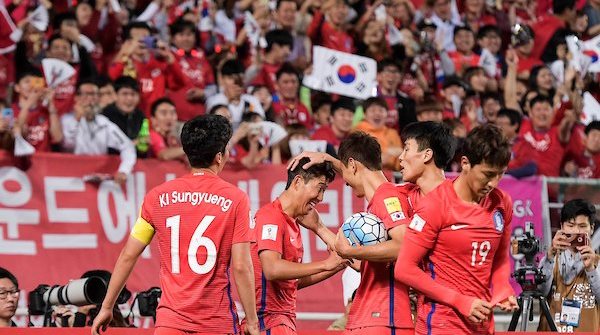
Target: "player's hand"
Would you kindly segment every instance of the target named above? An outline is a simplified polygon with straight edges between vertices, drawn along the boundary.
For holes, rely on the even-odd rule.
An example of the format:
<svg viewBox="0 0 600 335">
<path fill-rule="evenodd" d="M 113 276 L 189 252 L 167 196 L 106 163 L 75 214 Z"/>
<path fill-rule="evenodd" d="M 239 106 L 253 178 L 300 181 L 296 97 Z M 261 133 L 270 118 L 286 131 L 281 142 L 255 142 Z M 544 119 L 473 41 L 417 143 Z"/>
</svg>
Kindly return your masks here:
<svg viewBox="0 0 600 335">
<path fill-rule="evenodd" d="M 519 309 L 519 307 L 516 298 L 513 296 L 509 296 L 508 298 L 503 301 L 496 304 L 496 307 L 500 308 L 502 311 L 507 312 L 512 312 Z"/>
<path fill-rule="evenodd" d="M 351 244 L 350 244 L 348 240 L 345 236 L 342 229 L 339 229 L 336 238 L 334 247 L 338 255 L 344 258 L 351 259 L 349 258 L 352 258 L 351 252 L 352 254 L 353 248 Z"/>
<path fill-rule="evenodd" d="M 316 233 L 322 222 L 316 209 L 312 208 L 308 213 L 302 217 L 299 217 L 297 221 L 301 226 Z"/>
<path fill-rule="evenodd" d="M 247 321 L 244 324 L 243 331 L 244 335 L 260 335 L 260 332 L 258 322 L 255 322 L 251 323 Z"/>
<path fill-rule="evenodd" d="M 596 255 L 593 249 L 588 245 L 584 245 L 586 246 L 581 246 L 577 247 L 577 249 L 581 256 L 582 261 L 583 261 L 586 271 L 591 271 L 595 269 L 595 263 Z"/>
<path fill-rule="evenodd" d="M 552 244 L 548 251 L 548 255 L 546 255 L 550 258 L 553 258 L 556 254 L 557 251 L 561 251 L 565 250 L 570 247 L 570 243 L 568 242 L 567 241 L 567 237 L 565 233 L 561 230 L 558 230 L 555 235 L 552 241 Z"/>
<path fill-rule="evenodd" d="M 350 263 L 350 261 L 341 257 L 335 252 L 330 252 L 328 258 L 324 260 L 324 270 L 327 271 L 338 271 L 343 269 L 347 267 Z"/>
<path fill-rule="evenodd" d="M 113 317 L 112 308 L 101 307 L 100 311 L 94 320 L 91 329 L 91 335 L 99 335 L 100 331 L 105 332 Z"/>
<path fill-rule="evenodd" d="M 323 153 L 317 152 L 311 152 L 305 151 L 291 159 L 287 167 L 288 170 L 292 170 L 295 169 L 299 161 L 303 158 L 309 158 L 310 161 L 303 166 L 302 167 L 303 169 L 307 169 L 311 166 L 322 163 L 326 161 L 328 155 Z"/>
<path fill-rule="evenodd" d="M 121 172 L 116 172 L 114 176 L 114 182 L 119 185 L 123 185 L 126 181 L 127 180 L 127 176 L 126 174 Z"/>
<path fill-rule="evenodd" d="M 475 323 L 480 323 L 488 319 L 488 317 L 492 311 L 493 306 L 491 303 L 484 301 L 480 299 L 475 299 L 472 303 L 469 316 L 467 316 L 469 320 Z"/>
</svg>

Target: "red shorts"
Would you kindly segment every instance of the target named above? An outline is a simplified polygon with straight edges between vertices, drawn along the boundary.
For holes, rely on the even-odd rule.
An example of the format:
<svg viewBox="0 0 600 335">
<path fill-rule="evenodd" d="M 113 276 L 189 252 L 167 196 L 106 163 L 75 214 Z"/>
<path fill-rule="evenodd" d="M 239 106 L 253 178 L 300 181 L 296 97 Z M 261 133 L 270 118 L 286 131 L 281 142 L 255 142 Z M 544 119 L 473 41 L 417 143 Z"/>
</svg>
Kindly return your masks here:
<svg viewBox="0 0 600 335">
<path fill-rule="evenodd" d="M 414 335 L 414 329 L 410 328 L 411 329 L 403 329 L 405 328 L 399 329 L 400 328 L 393 329 L 388 327 L 376 326 L 371 327 L 367 327 L 357 328 L 350 330 L 345 330 L 342 335 Z"/>
<path fill-rule="evenodd" d="M 189 332 L 181 330 L 171 328 L 161 327 L 157 327 L 159 328 L 155 328 L 154 335 L 228 335 L 230 334 L 222 333 L 216 333 L 194 332 Z"/>
<path fill-rule="evenodd" d="M 266 330 L 261 332 L 261 335 L 297 335 L 296 331 L 287 326 L 283 325 L 279 325 Z"/>
</svg>

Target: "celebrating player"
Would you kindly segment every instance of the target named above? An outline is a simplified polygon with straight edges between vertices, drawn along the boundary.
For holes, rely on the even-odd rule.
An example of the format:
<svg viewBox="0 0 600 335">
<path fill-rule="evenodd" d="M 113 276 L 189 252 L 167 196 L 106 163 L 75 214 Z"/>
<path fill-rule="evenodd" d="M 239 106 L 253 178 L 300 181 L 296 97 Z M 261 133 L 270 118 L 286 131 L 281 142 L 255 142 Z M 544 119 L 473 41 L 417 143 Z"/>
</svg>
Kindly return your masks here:
<svg viewBox="0 0 600 335">
<path fill-rule="evenodd" d="M 517 306 L 513 291 L 508 281 L 510 274 L 509 255 L 510 223 L 512 216 L 512 201 L 508 195 L 496 188 L 510 160 L 510 145 L 496 126 L 486 125 L 475 129 L 468 135 L 464 147 L 464 155 L 461 159 L 462 173 L 455 179 L 444 182 L 419 202 L 408 229 L 396 266 L 395 276 L 399 280 L 424 294 L 420 301 L 416 326 L 416 334 L 486 334 L 494 332 L 491 312 L 494 304 L 506 311 L 513 311 Z M 419 266 L 424 260 L 427 270 L 427 274 Z"/>
<path fill-rule="evenodd" d="M 252 245 L 252 255 L 257 285 L 256 296 L 259 321 L 261 334 L 272 335 L 296 334 L 296 316 L 295 311 L 297 290 L 317 283 L 330 277 L 345 267 L 349 263 L 334 252 L 325 260 L 309 263 L 302 263 L 303 250 L 300 228 L 296 218 L 316 214 L 314 206 L 322 201 L 327 186 L 335 177 L 335 173 L 330 163 L 326 162 L 309 167 L 306 171 L 300 166 L 288 171 L 288 179 L 285 191 L 273 202 L 262 207 L 256 214 L 255 223 L 256 243 Z M 309 161 L 305 158 L 304 163 Z"/>
<path fill-rule="evenodd" d="M 212 334 L 241 334 L 231 290 L 228 269 L 232 268 L 239 296 L 246 315 L 245 334 L 259 335 L 254 292 L 255 288 L 250 250 L 250 243 L 253 239 L 250 223 L 249 199 L 242 191 L 218 177 L 228 159 L 229 153 L 227 145 L 232 133 L 230 124 L 224 117 L 213 115 L 195 117 L 184 125 L 181 136 L 183 148 L 193 169 L 191 174 L 165 183 L 151 190 L 144 199 L 140 215 L 125 246 L 118 259 L 101 309 L 92 326 L 92 334 L 99 334 L 100 329 L 105 330 L 111 319 L 113 306 L 118 295 L 135 265 L 136 260 L 155 235 L 158 239 L 160 254 L 160 277 L 163 294 L 158 308 L 155 335 L 182 335 L 191 333 Z"/>
<path fill-rule="evenodd" d="M 393 274 L 395 261 L 404 235 L 406 219 L 410 215 L 406 211 L 409 207 L 407 197 L 399 193 L 395 185 L 389 182 L 382 171 L 381 148 L 376 139 L 362 132 L 351 133 L 339 146 L 339 160 L 323 153 L 303 153 L 290 164 L 293 169 L 301 156 L 310 158 L 310 163 L 305 165 L 321 163 L 325 161 L 332 162 L 336 171 L 341 173 L 344 180 L 354 191 L 358 197 L 363 197 L 369 202 L 367 211 L 379 217 L 383 222 L 391 239 L 373 246 L 351 247 L 339 230 L 335 244 L 336 251 L 343 257 L 361 259 L 361 282 L 352 305 L 346 327 L 346 334 L 368 335 L 373 334 L 414 334 L 407 287 L 394 279 Z"/>
</svg>

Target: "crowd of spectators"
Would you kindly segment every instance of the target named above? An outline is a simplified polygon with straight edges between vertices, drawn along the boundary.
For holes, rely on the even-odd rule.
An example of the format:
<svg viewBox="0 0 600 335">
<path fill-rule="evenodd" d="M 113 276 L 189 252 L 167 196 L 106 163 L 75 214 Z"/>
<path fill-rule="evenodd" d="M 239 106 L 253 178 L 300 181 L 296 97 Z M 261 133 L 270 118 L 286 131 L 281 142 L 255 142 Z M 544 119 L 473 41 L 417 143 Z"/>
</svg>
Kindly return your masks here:
<svg viewBox="0 0 600 335">
<path fill-rule="evenodd" d="M 334 153 L 341 140 L 352 131 L 363 131 L 375 136 L 381 145 L 384 168 L 399 169 L 398 158 L 403 146 L 399 133 L 410 122 L 432 120 L 449 124 L 458 138 L 464 138 L 471 129 L 485 123 L 496 123 L 513 142 L 513 155 L 508 173 L 518 177 L 536 175 L 600 178 L 600 120 L 582 124 L 583 92 L 600 98 L 599 74 L 578 69 L 567 45 L 567 35 L 586 41 L 600 34 L 600 0 L 274 0 L 193 0 L 187 1 L 165 0 L 0 0 L 0 89 L 0 146 L 12 154 L 18 141 L 26 140 L 37 152 L 59 151 L 82 155 L 120 154 L 121 163 L 113 178 L 123 182 L 139 158 L 186 161 L 177 135 L 185 121 L 205 113 L 220 114 L 230 119 L 235 131 L 231 145 L 231 164 L 250 169 L 260 165 L 285 163 L 293 154 L 292 140 L 325 140 L 325 150 Z M 309 89 L 301 84 L 304 77 L 312 72 L 312 49 L 314 45 L 373 58 L 377 63 L 377 90 L 365 101 Z M 75 70 L 75 75 L 55 86 L 47 86 L 41 60 L 53 58 L 69 63 Z M 276 123 L 288 133 L 282 141 L 269 141 L 263 124 Z M 48 12 L 47 26 L 39 12 Z M 457 163 L 447 168 L 455 171 Z"/>
</svg>

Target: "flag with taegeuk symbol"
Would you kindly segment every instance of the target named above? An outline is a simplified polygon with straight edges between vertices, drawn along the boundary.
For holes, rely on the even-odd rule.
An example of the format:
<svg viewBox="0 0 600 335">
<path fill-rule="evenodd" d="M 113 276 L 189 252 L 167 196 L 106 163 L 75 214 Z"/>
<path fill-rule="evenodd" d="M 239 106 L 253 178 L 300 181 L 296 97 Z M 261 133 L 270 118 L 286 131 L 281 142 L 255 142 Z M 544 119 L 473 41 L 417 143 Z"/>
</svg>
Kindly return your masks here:
<svg viewBox="0 0 600 335">
<path fill-rule="evenodd" d="M 313 89 L 322 91 L 360 99 L 366 99 L 376 95 L 376 83 L 377 65 L 375 60 L 370 58 L 342 52 L 318 46 L 313 46 L 313 69 L 311 74 L 305 77 L 303 84 L 308 87 Z"/>
</svg>

